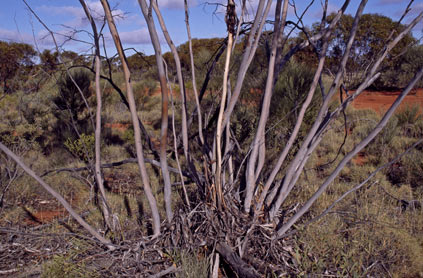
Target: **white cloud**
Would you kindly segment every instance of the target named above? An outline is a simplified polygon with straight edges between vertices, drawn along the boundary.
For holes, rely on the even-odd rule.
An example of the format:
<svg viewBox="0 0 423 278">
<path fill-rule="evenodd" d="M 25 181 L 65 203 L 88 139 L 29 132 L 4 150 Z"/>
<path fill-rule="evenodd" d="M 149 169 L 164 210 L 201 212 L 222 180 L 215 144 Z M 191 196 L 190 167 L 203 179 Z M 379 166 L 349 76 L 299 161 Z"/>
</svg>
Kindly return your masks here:
<svg viewBox="0 0 423 278">
<path fill-rule="evenodd" d="M 89 23 L 87 19 L 84 11 L 82 7 L 78 6 L 50 6 L 44 5 L 37 8 L 40 11 L 56 15 L 69 15 L 73 18 L 63 24 L 70 27 L 76 29 L 86 27 Z M 104 15 L 104 11 L 100 1 L 87 1 L 87 5 L 94 19 L 101 22 Z M 125 18 L 125 12 L 119 9 L 112 10 L 112 14 L 118 23 Z"/>
<path fill-rule="evenodd" d="M 259 2 L 258 0 L 247 0 L 246 3 L 246 8 L 245 19 L 246 21 L 253 20 L 258 8 Z M 275 14 L 276 5 L 276 1 L 273 1 L 270 8 L 268 15 L 268 18 L 274 18 Z M 241 5 L 237 5 L 237 9 L 236 11 L 239 17 L 240 15 L 241 17 Z M 264 11 L 266 7 L 266 2 L 262 10 Z"/>
<path fill-rule="evenodd" d="M 145 44 L 150 44 L 151 42 L 148 30 L 147 28 L 143 28 L 141 29 L 134 30 L 132 31 L 120 32 L 120 37 L 123 44 L 132 44 L 136 45 Z"/>
<path fill-rule="evenodd" d="M 4 29 L 0 28 L 0 40 L 5 41 L 20 42 L 29 43 L 33 42 L 33 36 L 27 33 L 21 33 L 16 30 L 12 30 Z"/>
<path fill-rule="evenodd" d="M 38 32 L 35 36 L 32 34 L 19 32 L 16 30 L 12 30 L 4 29 L 0 28 L 0 40 L 4 41 L 25 43 L 30 44 L 35 46 L 36 45 L 42 50 L 46 48 L 54 48 L 55 46 L 52 38 L 50 33 L 46 30 L 42 30 Z M 74 34 L 71 32 L 66 30 L 62 30 L 55 33 L 55 38 L 58 45 L 60 46 L 64 43 L 69 44 L 69 43 L 73 44 L 74 42 L 71 41 L 67 42 L 67 40 Z"/>
<path fill-rule="evenodd" d="M 68 21 L 63 23 L 64 28 L 60 30 L 54 30 L 56 39 L 60 45 L 71 37 L 78 39 L 78 37 L 87 39 L 85 35 L 76 33 L 76 30 L 86 30 L 91 33 L 91 31 L 88 20 L 82 7 L 78 6 L 48 6 L 44 5 L 37 8 L 40 12 L 61 16 L 67 16 Z M 139 29 L 137 30 L 120 32 L 122 43 L 141 44 L 150 43 L 147 29 Z M 145 22 L 140 16 L 139 14 L 129 15 L 123 11 L 123 10 L 111 7 L 113 9 L 112 14 L 115 20 L 118 25 L 127 25 L 134 26 L 134 24 L 144 26 Z M 97 27 L 99 28 L 101 23 L 103 24 L 105 13 L 100 1 L 86 1 L 88 7 L 94 19 L 98 22 Z M 40 44 L 53 46 L 53 40 L 46 30 L 39 32 Z M 107 29 L 105 29 L 104 34 L 109 42 L 112 41 Z"/>
<path fill-rule="evenodd" d="M 157 0 L 158 4 L 160 8 L 175 9 L 184 9 L 184 0 Z M 188 6 L 191 7 L 195 6 L 198 4 L 197 1 L 198 0 L 188 0 Z"/>
</svg>

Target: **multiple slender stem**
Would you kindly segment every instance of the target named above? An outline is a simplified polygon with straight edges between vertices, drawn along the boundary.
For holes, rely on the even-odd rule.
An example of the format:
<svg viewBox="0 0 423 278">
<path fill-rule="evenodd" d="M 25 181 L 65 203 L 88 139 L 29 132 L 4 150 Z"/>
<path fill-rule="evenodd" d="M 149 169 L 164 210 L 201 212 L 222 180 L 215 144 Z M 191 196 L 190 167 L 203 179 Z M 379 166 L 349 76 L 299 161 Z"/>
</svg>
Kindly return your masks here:
<svg viewBox="0 0 423 278">
<path fill-rule="evenodd" d="M 222 84 L 222 93 L 214 118 L 216 126 L 213 138 L 213 147 L 200 157 L 216 157 L 209 165 L 204 161 L 203 175 L 207 181 L 211 172 L 211 194 L 215 206 L 221 211 L 225 208 L 225 193 L 236 183 L 241 183 L 234 176 L 234 171 L 245 172 L 245 190 L 237 193 L 241 200 L 239 209 L 246 213 L 253 211 L 254 217 L 242 247 L 244 251 L 248 240 L 248 234 L 252 232 L 258 217 L 264 210 L 264 202 L 270 208 L 268 221 L 275 221 L 283 204 L 297 183 L 309 158 L 319 145 L 330 124 L 349 103 L 359 95 L 379 77 L 379 67 L 395 45 L 423 18 L 423 11 L 395 37 L 390 37 L 385 47 L 370 66 L 363 81 L 355 92 L 330 113 L 329 108 L 331 100 L 342 84 L 342 80 L 358 28 L 360 19 L 367 1 L 362 0 L 357 9 L 347 43 L 335 77 L 327 93 L 322 91 L 323 100 L 314 122 L 291 161 L 287 162 L 288 155 L 292 150 L 304 120 L 305 114 L 312 103 L 315 92 L 321 82 L 331 35 L 350 2 L 346 0 L 326 29 L 326 10 L 328 5 L 326 0 L 320 31 L 281 55 L 288 38 L 285 29 L 287 22 L 289 0 L 277 0 L 272 40 L 259 120 L 249 150 L 240 164 L 233 163 L 233 152 L 230 145 L 237 140 L 231 136 L 231 116 L 238 102 L 245 77 L 255 55 L 272 4 L 271 0 L 259 0 L 255 17 L 249 30 L 233 90 L 230 85 L 230 66 L 236 40 L 240 33 L 241 24 L 236 15 L 236 6 L 234 0 L 228 0 L 226 13 L 227 39 L 226 56 Z M 137 0 L 146 21 L 155 55 L 161 91 L 161 122 L 159 162 L 163 180 L 164 200 L 167 222 L 172 223 L 174 217 L 170 170 L 179 173 L 187 206 L 192 207 L 183 176 L 196 177 L 199 162 L 194 160 L 189 143 L 189 122 L 187 118 L 187 100 L 182 69 L 178 51 L 171 38 L 158 5 L 154 0 Z M 281 70 L 296 52 L 308 46 L 320 44 L 319 59 L 312 81 L 298 112 L 297 118 L 287 142 L 267 177 L 262 177 L 266 159 L 266 127 L 275 84 Z M 124 75 L 127 96 L 134 132 L 137 161 L 145 193 L 150 206 L 153 220 L 154 238 L 160 234 L 161 226 L 159 211 L 151 186 L 145 163 L 144 151 L 141 142 L 141 132 L 128 64 L 108 1 L 101 0 L 107 22 L 119 56 Z M 314 193 L 293 216 L 275 230 L 274 239 L 280 239 L 303 216 L 330 185 L 349 161 L 380 133 L 404 98 L 423 76 L 421 68 L 372 131 L 339 161 L 336 167 Z M 173 139 L 177 170 L 169 167 L 168 144 L 169 90 L 172 91 L 153 16 L 153 11 L 174 57 L 182 105 L 181 114 L 182 144 L 189 175 L 183 174 L 183 165 L 179 159 L 173 100 L 171 95 Z M 102 209 L 107 225 L 112 228 L 111 211 L 108 205 L 101 173 L 101 118 L 102 100 L 100 84 L 101 72 L 100 37 L 94 20 L 84 0 L 79 0 L 90 23 L 94 34 L 95 56 L 95 85 L 97 101 L 95 128 L 95 175 L 102 199 Z M 8 155 L 60 202 L 78 222 L 95 237 L 110 248 L 114 248 L 109 240 L 103 237 L 81 218 L 62 197 L 49 186 L 4 145 L 0 142 L 0 149 Z M 201 99 L 205 89 L 199 95 L 197 91 L 194 59 L 189 21 L 188 2 L 184 0 L 185 18 L 189 47 L 191 73 L 196 105 L 195 110 L 198 116 L 198 138 L 203 151 L 208 147 L 202 112 Z M 275 179 L 284 167 L 283 180 L 275 185 Z M 260 178 L 265 179 L 264 187 L 259 190 L 257 184 Z M 242 6 L 242 16 L 245 12 L 245 1 Z M 228 163 L 225 169 L 225 159 Z"/>
<path fill-rule="evenodd" d="M 115 230 L 112 224 L 110 208 L 108 204 L 104 186 L 104 182 L 102 177 L 101 166 L 101 121 L 102 101 L 102 97 L 100 84 L 101 66 L 100 43 L 100 38 L 97 29 L 95 21 L 92 16 L 90 11 L 84 0 L 80 0 L 80 3 L 83 8 L 92 28 L 94 36 L 95 52 L 95 86 L 97 107 L 96 110 L 95 137 L 95 175 L 97 183 L 101 196 L 102 209 L 104 216 L 105 221 L 110 230 Z"/>
<path fill-rule="evenodd" d="M 103 7 L 112 37 L 119 55 L 123 70 L 124 75 L 128 101 L 130 108 L 132 122 L 134 130 L 135 144 L 138 164 L 144 188 L 145 193 L 151 209 L 153 220 L 153 227 L 154 233 L 153 237 L 157 237 L 160 233 L 160 217 L 157 203 L 152 191 L 149 178 L 144 160 L 144 156 L 142 144 L 140 127 L 138 119 L 137 112 L 131 79 L 131 75 L 127 61 L 115 23 L 107 0 L 100 0 Z"/>
</svg>

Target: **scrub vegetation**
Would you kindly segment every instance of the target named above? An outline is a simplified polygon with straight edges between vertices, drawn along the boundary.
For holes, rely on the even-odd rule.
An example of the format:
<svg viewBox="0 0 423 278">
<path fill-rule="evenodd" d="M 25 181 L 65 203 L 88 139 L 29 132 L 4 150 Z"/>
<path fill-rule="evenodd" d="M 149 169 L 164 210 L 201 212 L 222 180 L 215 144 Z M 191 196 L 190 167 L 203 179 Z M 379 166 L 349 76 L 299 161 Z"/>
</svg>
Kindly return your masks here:
<svg viewBox="0 0 423 278">
<path fill-rule="evenodd" d="M 93 54 L 88 56 L 68 51 L 46 50 L 38 54 L 31 45 L 0 41 L 0 277 L 226 277 L 423 277 L 423 128 L 422 103 L 397 106 L 407 94 L 423 87 L 423 47 L 410 31 L 423 17 L 421 12 L 408 25 L 377 14 L 361 14 L 366 2 L 362 0 L 355 15 L 343 14 L 349 1 L 337 12 L 323 17 L 322 21 L 308 27 L 286 20 L 288 0 L 278 0 L 274 20 L 265 24 L 273 31 L 264 31 L 259 23 L 267 18 L 267 1 L 260 1 L 257 18 L 250 22 L 236 15 L 233 0 L 226 3 L 228 32 L 227 38 L 191 39 L 176 47 L 165 37 L 172 51 L 162 54 L 156 33 L 166 28 L 156 2 L 138 1 L 149 28 L 156 54 L 150 56 L 140 53 L 125 57 L 107 0 L 101 0 L 105 13 L 104 20 L 112 33 L 118 56 L 105 57 L 100 48 L 100 32 L 84 1 L 79 0 L 92 26 Z M 396 92 L 397 100 L 384 111 L 353 108 L 350 104 L 366 89 Z M 154 27 L 151 12 L 159 19 Z M 188 35 L 189 18 L 186 4 Z"/>
</svg>

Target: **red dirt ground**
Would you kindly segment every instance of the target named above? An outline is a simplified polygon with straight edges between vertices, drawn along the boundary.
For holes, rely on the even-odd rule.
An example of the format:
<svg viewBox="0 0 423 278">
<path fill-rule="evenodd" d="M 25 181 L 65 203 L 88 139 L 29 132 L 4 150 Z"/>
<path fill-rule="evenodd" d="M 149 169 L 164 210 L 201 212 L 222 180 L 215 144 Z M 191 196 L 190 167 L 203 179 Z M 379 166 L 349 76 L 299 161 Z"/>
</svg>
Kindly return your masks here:
<svg viewBox="0 0 423 278">
<path fill-rule="evenodd" d="M 60 210 L 41 211 L 34 213 L 33 217 L 34 216 L 35 217 L 37 221 L 31 220 L 30 219 L 26 219 L 26 222 L 31 225 L 35 225 L 37 224 L 36 222 L 38 221 L 40 223 L 49 223 L 53 221 L 54 219 L 63 217 L 68 214 L 62 209 L 58 209 Z"/>
<path fill-rule="evenodd" d="M 400 92 L 385 92 L 365 91 L 356 99 L 352 102 L 352 106 L 357 109 L 371 109 L 381 114 L 385 112 L 392 104 L 396 99 Z M 420 109 L 420 113 L 423 113 L 423 88 L 412 90 L 409 94 L 408 94 L 400 105 L 399 109 L 402 109 L 408 106 L 419 105 Z M 359 153 L 354 159 L 353 157 L 353 163 L 360 165 L 364 165 L 366 161 L 366 158 L 363 153 Z"/>
<path fill-rule="evenodd" d="M 129 124 L 119 123 L 106 123 L 105 126 L 107 128 L 109 128 L 120 131 L 121 132 L 123 132 L 127 130 L 129 126 Z"/>
<path fill-rule="evenodd" d="M 29 215 L 28 214 L 24 221 L 26 225 L 35 226 L 42 224 L 49 223 L 56 219 L 65 217 L 65 216 L 69 214 L 63 208 L 59 208 L 57 209 L 47 210 L 43 210 L 35 212 L 36 213 L 31 213 L 31 216 Z"/>
<path fill-rule="evenodd" d="M 42 199 L 37 199 L 32 202 L 31 207 L 35 210 L 32 212 L 24 207 L 22 209 L 26 212 L 26 216 L 23 222 L 27 225 L 32 226 L 37 226 L 41 224 L 51 223 L 55 219 L 59 219 L 68 216 L 68 212 L 58 203 L 54 201 Z M 74 208 L 78 203 L 79 197 L 74 195 L 72 196 L 67 196 L 66 199 Z"/>
<path fill-rule="evenodd" d="M 367 162 L 367 159 L 364 153 L 361 152 L 357 154 L 352 160 L 354 164 L 362 166 L 363 165 Z"/>
<path fill-rule="evenodd" d="M 365 91 L 351 103 L 355 109 L 372 109 L 379 113 L 385 112 L 395 100 L 400 93 L 401 92 L 383 92 Z M 28 218 L 24 221 L 30 225 L 37 225 L 50 222 L 54 219 L 64 217 L 68 213 L 62 208 L 57 209 L 45 210 L 39 210 L 32 215 L 33 219 Z M 412 91 L 404 100 L 399 109 L 417 104 L 420 106 L 420 112 L 423 113 L 423 87 Z M 105 126 L 109 128 L 123 132 L 129 128 L 129 124 L 115 123 L 106 123 Z M 352 161 L 358 165 L 364 165 L 367 159 L 363 153 L 359 153 Z M 153 140 L 156 145 L 160 146 L 160 142 Z M 154 93 L 160 93 L 159 90 Z"/>
<path fill-rule="evenodd" d="M 391 105 L 395 100 L 400 93 L 401 92 L 383 92 L 365 91 L 352 102 L 353 107 L 357 109 L 372 109 L 379 113 L 385 112 Z M 420 106 L 420 112 L 423 113 L 423 87 L 412 91 L 406 96 L 399 109 L 409 106 L 412 106 L 416 104 Z"/>
</svg>

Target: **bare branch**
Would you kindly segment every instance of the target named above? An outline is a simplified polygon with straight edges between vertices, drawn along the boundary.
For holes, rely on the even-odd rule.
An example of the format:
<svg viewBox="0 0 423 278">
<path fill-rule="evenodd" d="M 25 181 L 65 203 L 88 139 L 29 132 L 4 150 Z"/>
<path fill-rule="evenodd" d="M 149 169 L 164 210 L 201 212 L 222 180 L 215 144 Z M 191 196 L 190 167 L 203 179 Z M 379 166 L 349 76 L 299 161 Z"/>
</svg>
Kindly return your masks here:
<svg viewBox="0 0 423 278">
<path fill-rule="evenodd" d="M 164 184 L 164 193 L 166 212 L 168 221 L 171 222 L 173 217 L 173 213 L 171 204 L 172 202 L 171 189 L 171 185 L 167 161 L 166 151 L 167 147 L 168 121 L 168 93 L 161 49 L 153 18 L 151 9 L 155 7 L 154 2 L 151 0 L 149 8 L 145 0 L 140 0 L 138 1 L 145 19 L 147 23 L 150 36 L 155 52 L 157 68 L 158 68 L 159 79 L 161 90 L 162 101 L 161 122 L 160 145 L 160 160 L 162 173 Z M 160 15 L 156 9 L 156 15 Z M 164 35 L 169 39 L 171 37 Z M 167 30 L 163 27 L 162 25 L 163 30 Z M 183 90 L 182 86 L 181 90 Z"/>
<path fill-rule="evenodd" d="M 277 233 L 278 237 L 282 236 L 288 229 L 292 227 L 297 220 L 304 214 L 333 181 L 346 164 L 348 162 L 370 142 L 382 129 L 386 124 L 407 94 L 412 90 L 416 83 L 420 80 L 423 75 L 423 68 L 421 68 L 407 87 L 398 97 L 392 105 L 387 111 L 381 120 L 378 124 L 369 134 L 369 135 L 353 148 L 353 150 L 346 155 L 331 174 L 314 194 L 308 200 L 298 212 L 293 216 L 279 229 Z"/>
<path fill-rule="evenodd" d="M 62 196 L 46 183 L 38 176 L 37 176 L 35 172 L 22 162 L 22 159 L 16 155 L 11 151 L 5 145 L 0 142 L 0 149 L 15 161 L 27 174 L 33 178 L 48 192 L 57 200 L 58 200 L 74 219 L 99 241 L 107 246 L 110 250 L 114 250 L 115 248 L 111 243 L 111 241 L 103 237 L 80 216 L 77 213 L 71 206 Z"/>
<path fill-rule="evenodd" d="M 160 233 L 160 218 L 156 200 L 152 192 L 149 179 L 144 161 L 143 147 L 141 141 L 140 128 L 136 108 L 132 85 L 131 81 L 130 72 L 120 39 L 118 32 L 113 19 L 109 4 L 108 4 L 107 0 L 101 0 L 101 3 L 105 12 L 109 27 L 111 33 L 121 61 L 125 77 L 125 81 L 130 109 L 132 121 L 134 129 L 135 143 L 137 156 L 137 160 L 143 183 L 145 192 L 152 212 L 154 233 L 153 237 L 157 237 Z"/>
</svg>

